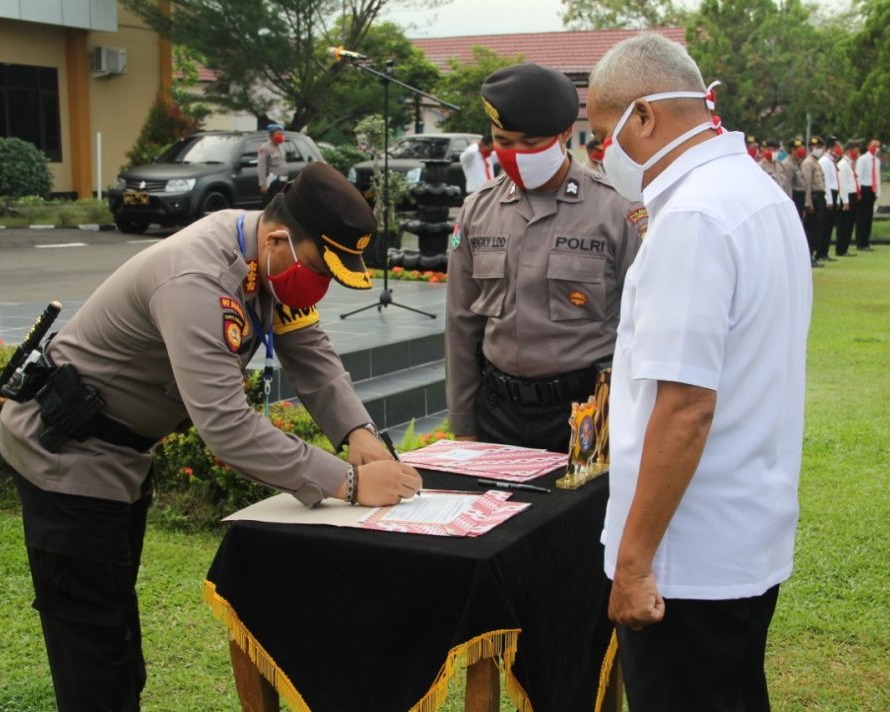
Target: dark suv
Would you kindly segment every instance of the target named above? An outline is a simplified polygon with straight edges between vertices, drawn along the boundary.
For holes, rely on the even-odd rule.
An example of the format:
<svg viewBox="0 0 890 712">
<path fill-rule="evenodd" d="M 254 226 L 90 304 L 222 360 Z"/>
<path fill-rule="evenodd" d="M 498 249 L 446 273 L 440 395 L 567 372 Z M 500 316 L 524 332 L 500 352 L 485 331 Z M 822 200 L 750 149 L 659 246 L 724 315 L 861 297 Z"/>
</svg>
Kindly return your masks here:
<svg viewBox="0 0 890 712">
<path fill-rule="evenodd" d="M 167 226 L 187 224 L 211 212 L 232 207 L 258 210 L 263 205 L 257 176 L 258 148 L 269 139 L 266 132 L 228 132 L 214 131 L 196 133 L 176 142 L 152 163 L 127 169 L 118 176 L 115 187 L 108 194 L 110 208 L 117 226 L 122 232 L 140 234 L 152 223 Z M 287 157 L 289 178 L 293 178 L 311 161 L 325 161 L 320 151 L 312 139 L 301 133 L 286 132 L 283 146 Z"/>
<path fill-rule="evenodd" d="M 432 159 L 447 160 L 451 162 L 446 171 L 446 184 L 459 186 L 465 194 L 465 177 L 459 159 L 464 149 L 481 138 L 480 134 L 448 133 L 407 135 L 395 140 L 389 147 L 389 170 L 405 173 L 409 184 L 422 183 L 424 165 L 423 161 Z M 374 200 L 372 181 L 374 163 L 372 159 L 355 164 L 349 171 L 348 178 L 368 200 Z M 383 158 L 379 162 L 379 169 L 383 170 Z"/>
</svg>

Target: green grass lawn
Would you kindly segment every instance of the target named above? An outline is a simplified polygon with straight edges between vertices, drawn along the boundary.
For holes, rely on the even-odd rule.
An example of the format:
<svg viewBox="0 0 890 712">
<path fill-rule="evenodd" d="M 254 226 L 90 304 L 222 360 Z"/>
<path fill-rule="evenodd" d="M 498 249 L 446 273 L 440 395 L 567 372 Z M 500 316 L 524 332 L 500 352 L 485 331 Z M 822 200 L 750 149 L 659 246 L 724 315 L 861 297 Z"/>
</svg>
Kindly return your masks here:
<svg viewBox="0 0 890 712">
<path fill-rule="evenodd" d="M 810 337 L 806 433 L 801 490 L 801 514 L 794 576 L 782 588 L 769 646 L 767 665 L 774 711 L 885 712 L 890 709 L 890 490 L 890 272 L 890 246 L 881 246 L 871 253 L 832 263 L 814 273 L 815 308 Z M 236 710 L 238 706 L 229 667 L 225 628 L 213 618 L 201 599 L 201 583 L 220 537 L 219 533 L 175 534 L 154 524 L 148 534 L 139 585 L 149 678 L 143 702 L 146 712 L 174 712 Z M 20 519 L 13 507 L 0 512 L 0 712 L 49 712 L 55 708 L 36 614 L 30 609 L 31 585 L 22 542 Z M 460 680 L 445 709 L 460 710 Z"/>
</svg>

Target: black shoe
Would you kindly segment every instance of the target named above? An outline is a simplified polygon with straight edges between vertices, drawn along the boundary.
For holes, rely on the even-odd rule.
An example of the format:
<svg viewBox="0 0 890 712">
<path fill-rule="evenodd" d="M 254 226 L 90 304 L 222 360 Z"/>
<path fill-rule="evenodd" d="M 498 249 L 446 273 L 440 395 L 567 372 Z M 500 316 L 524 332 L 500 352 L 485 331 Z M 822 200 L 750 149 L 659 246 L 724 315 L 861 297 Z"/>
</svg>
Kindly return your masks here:
<svg viewBox="0 0 890 712">
<path fill-rule="evenodd" d="M 839 254 L 838 257 L 853 257 L 858 256 L 854 253 L 841 253 L 843 254 Z"/>
<path fill-rule="evenodd" d="M 814 268 L 822 268 L 825 266 L 822 264 L 815 259 L 811 261 L 811 267 Z"/>
</svg>

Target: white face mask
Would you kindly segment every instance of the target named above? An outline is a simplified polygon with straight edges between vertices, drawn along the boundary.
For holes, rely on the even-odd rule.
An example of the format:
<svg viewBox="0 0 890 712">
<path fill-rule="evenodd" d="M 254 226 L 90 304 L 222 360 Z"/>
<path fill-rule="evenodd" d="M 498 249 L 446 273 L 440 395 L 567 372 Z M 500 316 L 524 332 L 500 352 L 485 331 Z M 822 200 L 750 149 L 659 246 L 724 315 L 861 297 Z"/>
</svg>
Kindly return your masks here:
<svg viewBox="0 0 890 712">
<path fill-rule="evenodd" d="M 632 202 L 642 201 L 642 185 L 644 173 L 669 152 L 690 138 L 707 130 L 715 130 L 721 132 L 719 121 L 704 122 L 690 129 L 674 139 L 658 151 L 643 164 L 639 164 L 629 157 L 619 144 L 618 137 L 634 108 L 635 100 L 627 108 L 613 130 L 611 137 L 605 140 L 603 165 L 610 182 L 621 195 Z M 666 92 L 646 96 L 641 98 L 650 102 L 678 98 L 698 98 L 705 99 L 710 109 L 714 108 L 713 87 L 720 82 L 714 82 L 706 92 Z"/>
<path fill-rule="evenodd" d="M 824 154 L 824 149 L 820 148 L 814 148 L 812 152 L 813 156 L 817 158 L 817 159 L 821 158 Z"/>
<path fill-rule="evenodd" d="M 566 154 L 557 137 L 549 145 L 542 149 L 525 150 L 494 148 L 504 172 L 521 189 L 533 190 L 548 182 L 558 171 L 565 159 Z"/>
</svg>

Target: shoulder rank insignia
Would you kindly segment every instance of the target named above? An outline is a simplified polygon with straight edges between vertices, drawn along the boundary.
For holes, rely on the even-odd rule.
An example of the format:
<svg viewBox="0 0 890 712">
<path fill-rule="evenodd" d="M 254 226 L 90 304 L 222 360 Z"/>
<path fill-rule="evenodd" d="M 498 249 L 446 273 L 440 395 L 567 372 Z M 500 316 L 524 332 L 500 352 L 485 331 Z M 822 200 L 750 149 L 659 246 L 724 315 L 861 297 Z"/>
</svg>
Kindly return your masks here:
<svg viewBox="0 0 890 712">
<path fill-rule="evenodd" d="M 637 227 L 641 241 L 645 236 L 648 226 L 648 214 L 644 206 L 640 206 L 630 210 L 626 215 L 629 222 Z"/>
<path fill-rule="evenodd" d="M 577 196 L 579 192 L 579 183 L 575 178 L 571 178 L 566 182 L 565 191 L 565 196 Z"/>
<path fill-rule="evenodd" d="M 258 266 L 256 260 L 249 260 L 247 263 L 249 272 L 243 281 L 243 290 L 247 296 L 253 295 L 257 292 L 258 284 Z"/>
</svg>

